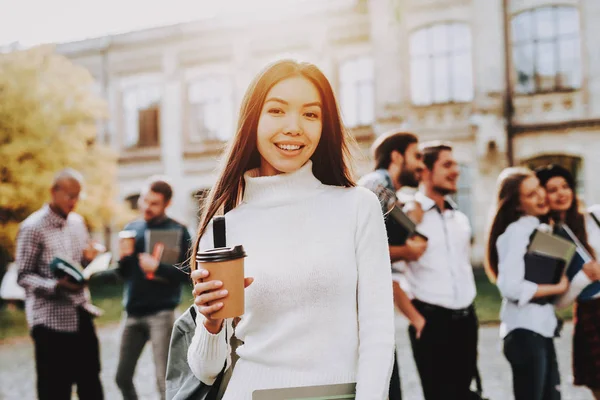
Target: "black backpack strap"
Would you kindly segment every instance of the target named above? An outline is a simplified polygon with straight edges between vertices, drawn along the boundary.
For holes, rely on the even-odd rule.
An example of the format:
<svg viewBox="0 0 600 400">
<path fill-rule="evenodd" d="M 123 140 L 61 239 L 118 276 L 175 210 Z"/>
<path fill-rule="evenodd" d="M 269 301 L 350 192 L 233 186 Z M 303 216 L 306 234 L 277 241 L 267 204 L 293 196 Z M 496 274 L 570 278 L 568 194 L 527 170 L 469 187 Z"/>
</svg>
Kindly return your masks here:
<svg viewBox="0 0 600 400">
<path fill-rule="evenodd" d="M 196 323 L 197 313 L 195 307 L 192 305 L 189 309 L 189 311 L 191 315 L 194 322 L 195 323 Z"/>
<path fill-rule="evenodd" d="M 590 215 L 598 226 L 599 228 L 600 226 L 600 221 L 596 215 L 592 212 L 590 211 L 589 213 Z"/>
<path fill-rule="evenodd" d="M 478 368 L 476 366 L 474 378 L 475 380 L 477 393 L 481 396 L 483 395 L 483 390 L 481 378 Z"/>
<path fill-rule="evenodd" d="M 217 216 L 213 218 L 213 240 L 215 248 L 221 248 L 226 247 L 226 231 L 225 216 Z"/>
</svg>

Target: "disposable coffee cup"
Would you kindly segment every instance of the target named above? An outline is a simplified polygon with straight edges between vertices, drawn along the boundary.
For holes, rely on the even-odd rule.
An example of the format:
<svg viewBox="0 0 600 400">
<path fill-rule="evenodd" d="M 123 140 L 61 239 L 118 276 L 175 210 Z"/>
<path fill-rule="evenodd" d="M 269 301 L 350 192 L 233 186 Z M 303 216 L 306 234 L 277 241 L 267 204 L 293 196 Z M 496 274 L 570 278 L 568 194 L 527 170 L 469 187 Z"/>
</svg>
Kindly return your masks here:
<svg viewBox="0 0 600 400">
<path fill-rule="evenodd" d="M 134 254 L 135 250 L 135 246 L 136 230 L 124 230 L 119 232 L 119 253 L 121 257 L 124 255 L 130 255 Z"/>
<path fill-rule="evenodd" d="M 234 247 L 217 248 L 204 251 L 199 251 L 196 255 L 196 260 L 200 267 L 208 271 L 209 275 L 208 280 L 213 281 L 221 281 L 223 284 L 219 290 L 227 290 L 229 294 L 225 297 L 215 302 L 222 302 L 223 306 L 220 310 L 212 314 L 212 318 L 219 319 L 239 317 L 244 314 L 245 307 L 244 284 L 244 259 L 246 256 L 243 246 L 239 245 Z"/>
</svg>

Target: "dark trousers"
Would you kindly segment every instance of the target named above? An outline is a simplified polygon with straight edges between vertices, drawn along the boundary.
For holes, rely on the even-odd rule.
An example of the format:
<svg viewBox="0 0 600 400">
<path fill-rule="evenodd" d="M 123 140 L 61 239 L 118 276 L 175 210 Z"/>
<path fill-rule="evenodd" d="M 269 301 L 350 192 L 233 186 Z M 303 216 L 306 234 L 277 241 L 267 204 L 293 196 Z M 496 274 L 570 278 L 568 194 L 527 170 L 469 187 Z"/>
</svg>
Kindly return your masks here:
<svg viewBox="0 0 600 400">
<path fill-rule="evenodd" d="M 77 392 L 80 400 L 103 400 L 103 391 L 99 376 L 100 372 L 99 345 L 92 319 L 87 312 L 79 310 L 79 329 L 76 333 L 55 331 L 42 326 L 35 326 L 31 332 L 34 342 L 36 363 L 38 399 L 43 400 L 62 400 L 71 399 L 73 383 L 77 385 Z"/>
<path fill-rule="evenodd" d="M 389 396 L 388 400 L 402 400 L 401 388 L 401 384 L 399 370 L 397 362 L 397 354 L 395 349 L 394 351 L 394 360 L 392 373 L 390 383 L 389 392 Z"/>
<path fill-rule="evenodd" d="M 513 387 L 515 400 L 560 400 L 560 377 L 553 339 L 544 337 L 534 332 L 524 329 L 515 329 L 504 338 L 504 353 L 511 366 L 513 377 Z"/>
<path fill-rule="evenodd" d="M 469 398 L 471 380 L 475 375 L 477 360 L 478 322 L 473 305 L 461 311 L 451 310 L 414 300 L 413 304 L 426 320 L 426 324 L 418 340 L 413 326 L 409 326 L 409 332 L 413 354 L 420 378 L 425 400 L 461 400 Z"/>
</svg>

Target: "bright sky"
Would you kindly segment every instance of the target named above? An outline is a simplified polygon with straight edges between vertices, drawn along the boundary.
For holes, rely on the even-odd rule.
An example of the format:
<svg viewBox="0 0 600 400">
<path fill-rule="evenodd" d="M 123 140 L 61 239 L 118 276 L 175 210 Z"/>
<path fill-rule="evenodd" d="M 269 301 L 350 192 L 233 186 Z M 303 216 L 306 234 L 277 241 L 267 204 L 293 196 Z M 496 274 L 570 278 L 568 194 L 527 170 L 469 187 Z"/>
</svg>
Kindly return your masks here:
<svg viewBox="0 0 600 400">
<path fill-rule="evenodd" d="M 25 46 L 43 43 L 72 41 L 114 33 L 119 33 L 151 27 L 207 18 L 234 9 L 241 11 L 286 7 L 303 0 L 170 0 L 166 1 L 148 0 L 0 0 L 0 46 L 18 42 Z"/>
</svg>

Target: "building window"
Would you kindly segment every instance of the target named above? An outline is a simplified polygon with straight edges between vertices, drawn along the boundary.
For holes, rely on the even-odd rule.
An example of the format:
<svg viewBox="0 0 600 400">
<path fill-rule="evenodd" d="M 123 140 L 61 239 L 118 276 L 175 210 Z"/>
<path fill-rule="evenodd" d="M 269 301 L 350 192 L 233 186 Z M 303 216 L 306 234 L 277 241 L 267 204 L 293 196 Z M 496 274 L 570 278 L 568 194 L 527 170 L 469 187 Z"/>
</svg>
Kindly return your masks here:
<svg viewBox="0 0 600 400">
<path fill-rule="evenodd" d="M 512 18 L 512 34 L 513 60 L 516 71 L 515 92 L 522 93 L 552 92 L 553 91 L 575 89 L 580 87 L 582 78 L 581 65 L 580 32 L 579 13 L 575 7 L 561 6 L 554 7 L 543 7 L 519 13 Z"/>
<path fill-rule="evenodd" d="M 414 105 L 426 105 L 453 102 L 468 102 L 472 100 L 474 91 L 472 71 L 471 40 L 471 32 L 469 26 L 464 23 L 440 23 L 415 31 L 410 35 L 411 89 L 411 98 Z"/>
<path fill-rule="evenodd" d="M 132 210 L 138 210 L 139 208 L 139 202 L 140 194 L 134 194 L 125 198 L 126 203 L 129 205 Z"/>
<path fill-rule="evenodd" d="M 459 164 L 460 172 L 460 176 L 457 183 L 457 191 L 452 197 L 458 206 L 459 210 L 465 214 L 471 222 L 472 220 L 472 211 L 473 213 L 471 198 L 471 193 L 472 191 L 471 186 L 473 181 L 472 170 L 470 166 L 463 164 Z"/>
<path fill-rule="evenodd" d="M 339 72 L 340 86 L 340 104 L 346 127 L 370 126 L 374 121 L 374 110 L 375 106 L 374 91 L 374 71 L 373 60 L 368 57 L 363 57 L 345 61 L 341 64 Z"/>
<path fill-rule="evenodd" d="M 125 132 L 124 143 L 125 148 L 138 147 L 154 147 L 159 145 L 160 102 L 161 92 L 159 87 L 138 87 L 138 88 L 126 90 L 123 97 L 124 105 Z"/>
<path fill-rule="evenodd" d="M 580 197 L 584 197 L 584 183 L 585 183 L 582 171 L 582 160 L 580 157 L 558 154 L 551 154 L 547 155 L 543 155 L 526 160 L 521 164 L 533 170 L 539 167 L 548 166 L 546 165 L 553 164 L 559 165 L 570 171 L 576 182 L 576 194 Z"/>
<path fill-rule="evenodd" d="M 212 77 L 198 80 L 189 84 L 188 91 L 189 119 L 189 138 L 190 142 L 197 143 L 209 141 L 226 141 L 231 138 L 233 129 L 233 111 L 232 88 L 231 81 L 224 77 Z"/>
</svg>

